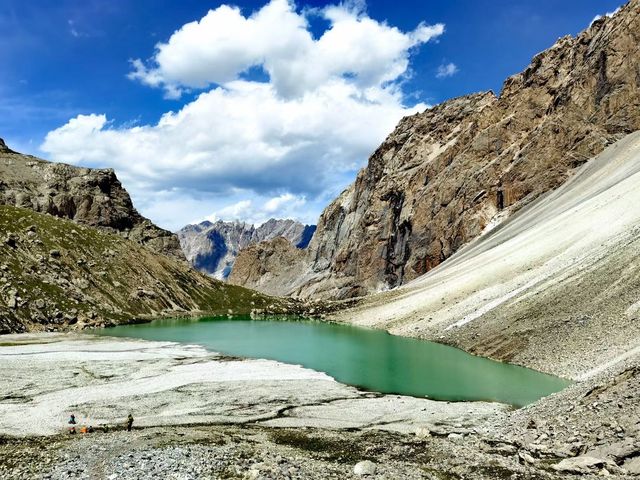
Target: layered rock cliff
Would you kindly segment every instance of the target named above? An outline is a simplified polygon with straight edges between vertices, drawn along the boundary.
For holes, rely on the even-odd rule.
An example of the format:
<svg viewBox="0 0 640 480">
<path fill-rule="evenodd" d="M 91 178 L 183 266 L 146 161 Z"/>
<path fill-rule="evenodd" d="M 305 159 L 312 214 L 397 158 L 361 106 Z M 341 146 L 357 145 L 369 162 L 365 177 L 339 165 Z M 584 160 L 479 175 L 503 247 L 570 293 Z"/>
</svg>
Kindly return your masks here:
<svg viewBox="0 0 640 480">
<path fill-rule="evenodd" d="M 206 221 L 196 225 L 188 225 L 177 232 L 181 246 L 189 262 L 197 269 L 219 279 L 227 279 L 232 271 L 237 255 L 241 250 L 257 243 L 282 237 L 293 249 L 303 249 L 307 247 L 315 230 L 315 225 L 306 225 L 290 219 L 271 219 L 257 227 L 243 222 L 230 222 L 218 221 L 214 223 Z"/>
<path fill-rule="evenodd" d="M 241 253 L 234 276 L 243 285 L 262 289 L 267 283 L 270 292 L 305 297 L 346 298 L 395 287 L 424 274 L 444 261 L 465 244 L 495 226 L 528 203 L 565 182 L 579 166 L 613 142 L 640 128 L 640 0 L 632 0 L 613 16 L 601 18 L 576 37 L 563 37 L 547 50 L 535 56 L 526 70 L 507 79 L 499 96 L 489 92 L 453 99 L 419 114 L 405 118 L 371 157 L 352 185 L 323 211 L 308 251 L 291 266 L 288 260 L 279 263 L 274 256 L 281 246 L 267 244 Z M 268 268 L 262 263 L 269 257 Z"/>
<path fill-rule="evenodd" d="M 13 151 L 0 138 L 0 205 L 10 205 L 69 219 L 80 224 L 98 228 L 115 233 L 177 259 L 184 260 L 177 237 L 170 232 L 158 227 L 137 212 L 128 193 L 122 186 L 112 169 L 93 169 L 48 162 L 29 155 L 23 155 Z"/>
</svg>

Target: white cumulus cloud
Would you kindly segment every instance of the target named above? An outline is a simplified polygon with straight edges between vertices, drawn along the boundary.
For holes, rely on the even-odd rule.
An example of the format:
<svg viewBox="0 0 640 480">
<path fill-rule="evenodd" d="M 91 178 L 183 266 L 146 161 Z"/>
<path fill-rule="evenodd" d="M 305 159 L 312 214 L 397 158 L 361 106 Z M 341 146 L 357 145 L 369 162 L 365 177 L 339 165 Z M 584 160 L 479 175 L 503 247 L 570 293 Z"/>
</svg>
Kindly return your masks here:
<svg viewBox="0 0 640 480">
<path fill-rule="evenodd" d="M 151 86 L 164 86 L 172 97 L 184 87 L 202 88 L 212 85 L 223 85 L 238 78 L 252 67 L 260 67 L 267 72 L 279 95 L 289 97 L 303 94 L 320 87 L 332 79 L 341 79 L 346 76 L 362 88 L 380 86 L 383 82 L 395 80 L 407 70 L 410 49 L 444 33 L 444 25 L 418 25 L 415 30 L 405 33 L 396 28 L 372 19 L 356 9 L 341 5 L 310 11 L 330 22 L 330 27 L 318 39 L 314 39 L 309 29 L 306 16 L 296 12 L 295 4 L 286 0 L 274 0 L 246 18 L 238 8 L 225 5 L 210 11 L 200 20 L 186 24 L 174 33 L 166 43 L 159 43 L 148 66 L 139 58 L 132 62 L 134 69 L 129 76 Z"/>
<path fill-rule="evenodd" d="M 307 203 L 304 196 L 297 196 L 289 193 L 285 193 L 275 197 L 270 198 L 250 199 L 245 199 L 224 207 L 205 217 L 204 219 L 213 222 L 220 219 L 228 221 L 236 220 L 243 221 L 256 225 L 261 225 L 271 218 L 275 216 L 279 218 L 296 218 L 305 222 L 310 223 L 303 211 Z M 199 223 L 199 220 L 189 223 Z M 315 217 L 311 222 L 316 221 Z"/>
<path fill-rule="evenodd" d="M 406 106 L 401 84 L 414 49 L 444 32 L 444 26 L 420 24 L 409 33 L 369 17 L 361 9 L 345 4 L 298 12 L 294 4 L 285 0 L 273 0 L 247 17 L 237 8 L 224 5 L 208 12 L 202 19 L 182 26 L 166 42 L 158 44 L 151 61 L 134 60 L 131 78 L 153 87 L 162 87 L 169 97 L 179 97 L 185 89 L 201 89 L 202 93 L 176 111 L 168 111 L 154 124 L 134 125 L 121 118 L 119 125 L 103 114 L 79 115 L 48 134 L 40 148 L 56 161 L 90 166 L 115 168 L 142 212 L 167 228 L 177 228 L 197 217 L 235 215 L 242 219 L 291 216 L 314 222 L 325 202 L 352 180 L 355 172 L 403 116 L 427 108 L 424 104 Z M 329 27 L 315 39 L 308 24 L 309 15 L 322 15 Z M 268 77 L 257 79 L 246 72 L 260 67 Z M 201 204 L 206 204 L 209 214 L 201 214 Z"/>
</svg>

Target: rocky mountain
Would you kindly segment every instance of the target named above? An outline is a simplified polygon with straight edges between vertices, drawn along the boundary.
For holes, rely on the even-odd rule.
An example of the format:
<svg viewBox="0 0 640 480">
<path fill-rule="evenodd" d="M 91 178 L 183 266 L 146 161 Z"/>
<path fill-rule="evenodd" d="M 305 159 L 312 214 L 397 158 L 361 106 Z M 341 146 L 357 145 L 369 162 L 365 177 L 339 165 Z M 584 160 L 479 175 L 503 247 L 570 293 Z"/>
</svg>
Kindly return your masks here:
<svg viewBox="0 0 640 480">
<path fill-rule="evenodd" d="M 640 209 L 640 134 L 638 130 L 615 143 L 582 167 L 564 185 L 526 206 L 496 228 L 467 245 L 449 259 L 426 274 L 396 289 L 367 297 L 355 308 L 338 314 L 339 318 L 352 323 L 388 329 L 394 334 L 417 336 L 451 344 L 475 354 L 520 364 L 570 378 L 577 378 L 591 370 L 633 353 L 640 359 Z"/>
<path fill-rule="evenodd" d="M 277 241 L 242 251 L 232 278 L 241 284 L 273 293 L 322 298 L 347 298 L 396 287 L 424 274 L 452 256 L 457 250 L 542 195 L 562 185 L 586 160 L 602 151 L 607 145 L 640 128 L 640 0 L 632 0 L 614 15 L 596 20 L 575 38 L 569 36 L 559 39 L 551 48 L 535 56 L 526 70 L 507 79 L 499 96 L 489 91 L 454 99 L 403 120 L 371 157 L 352 185 L 324 210 L 306 253 L 288 251 L 281 263 L 277 258 L 286 246 Z"/>
<path fill-rule="evenodd" d="M 242 250 L 236 259 L 234 267 L 229 277 L 229 283 L 240 285 L 251 284 L 253 289 L 266 293 L 278 295 L 289 292 L 304 274 L 307 267 L 307 252 L 297 248 L 290 242 L 283 238 L 276 238 L 272 240 L 255 243 Z"/>
<path fill-rule="evenodd" d="M 177 238 L 170 232 L 158 227 L 137 212 L 128 193 L 122 186 L 112 169 L 91 169 L 50 162 L 28 155 L 19 154 L 8 148 L 4 141 L 0 139 L 0 205 L 11 205 L 72 220 L 77 223 L 115 233 L 177 259 L 185 260 Z"/>
<path fill-rule="evenodd" d="M 509 453 L 522 464 L 550 472 L 549 478 L 637 478 L 640 473 L 640 402 L 640 266 L 640 130 L 617 141 L 577 170 L 569 180 L 552 192 L 539 197 L 486 234 L 469 243 L 436 268 L 398 288 L 365 297 L 355 307 L 338 312 L 331 320 L 387 330 L 394 335 L 412 336 L 452 345 L 474 354 L 526 366 L 576 381 L 569 388 L 511 413 L 489 430 L 493 439 L 510 438 Z M 483 478 L 501 478 L 495 471 Z"/>
<path fill-rule="evenodd" d="M 69 327 L 99 326 L 132 321 L 132 319 L 190 315 L 202 313 L 249 313 L 254 309 L 281 312 L 290 304 L 240 287 L 224 284 L 194 270 L 185 262 L 153 251 L 120 235 L 78 224 L 68 220 L 13 206 L 0 206 L 0 333 L 18 332 L 28 330 L 52 330 Z"/>
<path fill-rule="evenodd" d="M 224 284 L 194 270 L 187 263 L 175 235 L 156 226 L 136 211 L 128 194 L 111 170 L 97 170 L 52 163 L 14 152 L 0 141 L 0 333 L 88 326 L 101 326 L 138 319 L 172 315 L 247 313 L 254 311 L 289 311 L 295 304 L 265 296 L 241 287 Z"/>
<path fill-rule="evenodd" d="M 238 253 L 243 249 L 260 242 L 280 238 L 286 239 L 286 243 L 294 249 L 306 249 L 315 231 L 316 226 L 306 225 L 290 219 L 281 220 L 272 218 L 258 227 L 242 222 L 230 222 L 218 221 L 214 223 L 206 221 L 196 225 L 187 225 L 177 233 L 182 248 L 189 262 L 197 269 L 219 279 L 227 279 L 232 271 Z"/>
</svg>

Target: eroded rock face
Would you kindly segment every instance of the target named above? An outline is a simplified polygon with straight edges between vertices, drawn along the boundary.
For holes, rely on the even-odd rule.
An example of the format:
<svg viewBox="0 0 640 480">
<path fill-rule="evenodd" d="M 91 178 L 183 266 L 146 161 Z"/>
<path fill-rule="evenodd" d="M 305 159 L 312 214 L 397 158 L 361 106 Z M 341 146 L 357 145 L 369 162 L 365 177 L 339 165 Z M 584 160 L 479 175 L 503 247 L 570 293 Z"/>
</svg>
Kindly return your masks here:
<svg viewBox="0 0 640 480">
<path fill-rule="evenodd" d="M 214 223 L 206 221 L 196 225 L 188 225 L 177 232 L 182 248 L 188 260 L 196 269 L 222 280 L 227 279 L 232 271 L 238 253 L 243 249 L 260 242 L 277 238 L 284 238 L 293 249 L 303 249 L 307 247 L 316 228 L 314 225 L 305 225 L 292 219 L 271 219 L 258 227 L 242 222 L 230 222 L 218 221 Z"/>
<path fill-rule="evenodd" d="M 170 232 L 160 228 L 137 212 L 128 193 L 122 186 L 112 169 L 93 169 L 48 162 L 29 155 L 23 155 L 11 150 L 0 139 L 0 204 L 25 208 L 72 220 L 77 223 L 118 233 L 125 237 L 172 257 L 184 260 L 177 237 Z"/>
<path fill-rule="evenodd" d="M 303 297 L 346 298 L 395 287 L 425 273 L 445 260 L 462 246 L 539 196 L 561 185 L 577 167 L 623 136 L 640 128 L 640 0 L 632 0 L 614 16 L 597 20 L 576 38 L 564 37 L 549 49 L 536 56 L 526 70 L 506 80 L 499 98 L 489 92 L 453 99 L 419 114 L 405 118 L 370 158 L 367 167 L 360 171 L 354 183 L 326 208 L 319 220 L 317 230 L 305 256 L 303 268 L 291 269 L 287 263 L 270 260 L 269 267 L 248 267 L 236 277 L 244 285 L 260 289 L 265 274 L 282 282 L 279 292 Z M 236 262 L 245 265 L 260 264 L 268 247 L 243 251 Z M 299 277 L 287 277 L 290 271 Z"/>
<path fill-rule="evenodd" d="M 281 236 L 272 240 L 253 244 L 242 250 L 236 259 L 234 267 L 229 278 L 230 283 L 238 285 L 252 285 L 252 288 L 271 295 L 280 296 L 284 295 L 295 287 L 297 281 L 305 273 L 307 256 L 305 251 L 295 247 L 291 242 Z"/>
</svg>

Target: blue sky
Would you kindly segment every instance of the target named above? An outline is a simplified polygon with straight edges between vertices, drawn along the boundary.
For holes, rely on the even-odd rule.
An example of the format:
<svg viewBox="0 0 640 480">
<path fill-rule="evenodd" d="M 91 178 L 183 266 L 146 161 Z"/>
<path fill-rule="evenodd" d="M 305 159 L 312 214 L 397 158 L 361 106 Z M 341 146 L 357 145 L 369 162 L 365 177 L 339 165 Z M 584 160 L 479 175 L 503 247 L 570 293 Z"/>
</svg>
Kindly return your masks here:
<svg viewBox="0 0 640 480">
<path fill-rule="evenodd" d="M 53 160 L 91 166 L 115 168 L 142 213 L 170 229 L 207 217 L 259 222 L 270 216 L 293 216 L 312 223 L 326 203 L 344 188 L 401 116 L 456 96 L 489 89 L 499 92 L 503 79 L 525 68 L 534 54 L 552 45 L 558 37 L 584 30 L 595 16 L 616 10 L 621 0 L 479 0 L 403 2 L 374 1 L 339 4 L 319 2 L 232 2 L 239 10 L 223 7 L 224 2 L 149 0 L 28 0 L 0 0 L 0 135 L 15 149 Z"/>
</svg>

